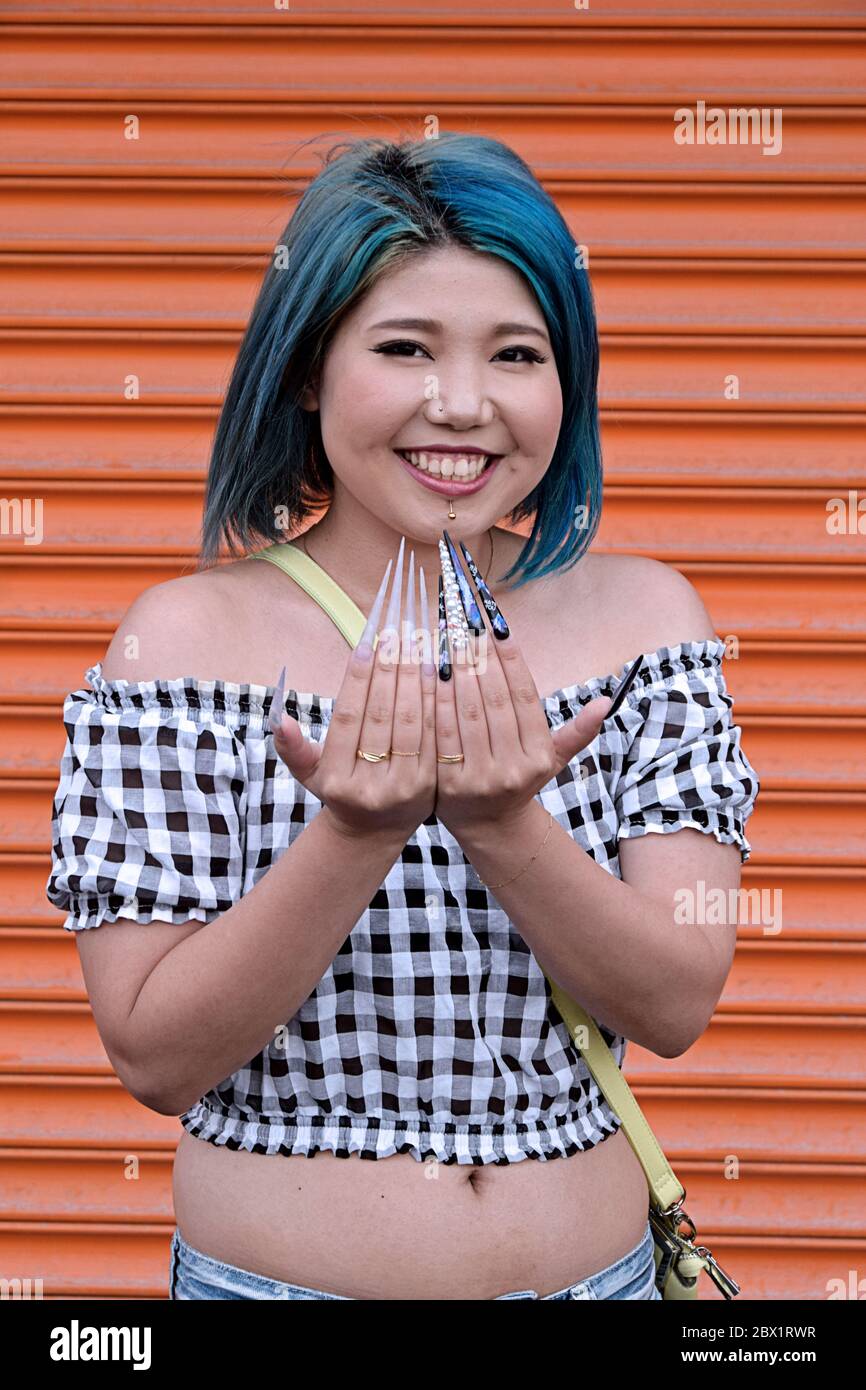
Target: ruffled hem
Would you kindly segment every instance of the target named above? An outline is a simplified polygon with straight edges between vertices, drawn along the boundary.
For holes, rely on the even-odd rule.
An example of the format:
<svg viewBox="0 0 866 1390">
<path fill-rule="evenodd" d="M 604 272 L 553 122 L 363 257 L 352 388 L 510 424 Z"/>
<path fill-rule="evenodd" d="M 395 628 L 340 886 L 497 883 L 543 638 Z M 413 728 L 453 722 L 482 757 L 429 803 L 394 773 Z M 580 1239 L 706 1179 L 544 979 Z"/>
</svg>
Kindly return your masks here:
<svg viewBox="0 0 866 1390">
<path fill-rule="evenodd" d="M 233 1149 L 268 1154 L 309 1156 L 324 1150 L 344 1159 L 356 1154 L 365 1159 L 382 1159 L 398 1153 L 408 1154 L 420 1162 L 431 1159 L 444 1164 L 506 1164 L 530 1158 L 545 1160 L 574 1154 L 594 1147 L 619 1131 L 620 1119 L 605 1101 L 583 1116 L 530 1123 L 477 1125 L 446 1122 L 438 1127 L 423 1121 L 323 1116 L 304 1118 L 293 1124 L 280 1121 L 248 1121 L 214 1112 L 203 1100 L 179 1117 L 185 1130 L 197 1138 Z"/>
<path fill-rule="evenodd" d="M 617 840 L 635 838 L 647 833 L 667 833 L 685 828 L 694 828 L 703 833 L 710 833 L 721 843 L 735 843 L 740 851 L 742 865 L 750 858 L 752 847 L 745 835 L 742 823 L 738 820 L 709 808 L 701 808 L 694 811 L 665 810 L 661 808 L 648 809 L 633 817 L 623 819 L 617 827 Z"/>
<path fill-rule="evenodd" d="M 137 898 L 74 896 L 70 900 L 70 908 L 62 925 L 66 931 L 76 931 L 96 928 L 116 922 L 119 918 L 141 923 L 159 921 L 174 924 L 182 924 L 190 919 L 206 923 L 213 921 L 232 906 L 230 902 L 222 906 L 207 908 L 195 903 L 175 905 L 140 903 Z"/>
<path fill-rule="evenodd" d="M 644 656 L 634 680 L 625 697 L 626 704 L 633 700 L 638 692 L 643 692 L 680 674 L 698 670 L 720 669 L 725 650 L 725 643 L 716 637 L 660 647 L 650 654 L 635 653 L 618 671 L 567 686 L 541 699 L 550 715 L 563 714 L 569 710 L 576 712 L 588 702 L 601 696 L 611 696 L 640 654 Z"/>
</svg>

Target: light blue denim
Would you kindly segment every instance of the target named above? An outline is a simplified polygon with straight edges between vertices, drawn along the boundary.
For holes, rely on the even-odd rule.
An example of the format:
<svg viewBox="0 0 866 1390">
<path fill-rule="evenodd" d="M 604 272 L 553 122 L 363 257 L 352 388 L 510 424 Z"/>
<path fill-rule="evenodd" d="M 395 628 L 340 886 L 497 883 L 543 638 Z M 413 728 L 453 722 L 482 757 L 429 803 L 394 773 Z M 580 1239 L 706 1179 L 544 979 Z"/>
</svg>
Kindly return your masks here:
<svg viewBox="0 0 866 1390">
<path fill-rule="evenodd" d="M 214 1299 L 326 1300 L 355 1301 L 332 1293 L 278 1281 L 214 1259 L 191 1247 L 175 1228 L 171 1245 L 169 1300 Z M 655 1285 L 654 1243 L 649 1222 L 641 1241 L 628 1253 L 604 1269 L 579 1282 L 544 1296 L 529 1288 L 497 1295 L 494 1301 L 510 1299 L 589 1300 L 615 1299 L 644 1300 L 662 1299 Z"/>
</svg>

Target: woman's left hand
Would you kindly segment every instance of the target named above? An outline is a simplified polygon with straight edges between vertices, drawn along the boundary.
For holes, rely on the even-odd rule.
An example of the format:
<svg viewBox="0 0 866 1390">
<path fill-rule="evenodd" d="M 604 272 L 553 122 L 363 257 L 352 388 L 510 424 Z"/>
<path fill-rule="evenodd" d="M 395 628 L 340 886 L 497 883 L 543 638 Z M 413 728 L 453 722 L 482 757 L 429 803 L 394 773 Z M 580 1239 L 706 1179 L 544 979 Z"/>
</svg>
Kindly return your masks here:
<svg viewBox="0 0 866 1390">
<path fill-rule="evenodd" d="M 455 837 L 494 822 L 507 823 L 521 816 L 535 796 L 566 764 L 593 741 L 613 701 L 607 696 L 596 697 L 562 726 L 550 731 L 535 683 L 513 634 L 501 642 L 485 630 L 483 637 L 470 637 L 470 647 L 452 653 L 452 678 L 448 681 L 436 680 L 436 756 L 464 754 L 463 762 L 437 762 L 437 797 L 434 812 Z M 473 647 L 477 664 L 469 660 Z"/>
</svg>

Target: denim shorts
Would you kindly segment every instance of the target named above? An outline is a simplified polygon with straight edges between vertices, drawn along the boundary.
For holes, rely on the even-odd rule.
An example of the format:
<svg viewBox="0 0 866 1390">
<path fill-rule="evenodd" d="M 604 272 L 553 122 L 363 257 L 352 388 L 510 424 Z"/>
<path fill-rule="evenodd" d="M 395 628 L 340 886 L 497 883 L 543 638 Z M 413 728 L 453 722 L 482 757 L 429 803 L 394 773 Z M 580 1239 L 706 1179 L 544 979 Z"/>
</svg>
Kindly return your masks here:
<svg viewBox="0 0 866 1390">
<path fill-rule="evenodd" d="M 171 1244 L 169 1300 L 214 1299 L 328 1300 L 351 1301 L 342 1296 L 308 1287 L 284 1283 L 217 1260 L 200 1252 L 189 1245 L 175 1228 Z M 497 1295 L 496 1300 L 515 1299 L 654 1300 L 662 1297 L 655 1285 L 654 1243 L 649 1222 L 641 1241 L 628 1253 L 601 1271 L 549 1295 L 540 1295 L 533 1289 L 524 1289 Z"/>
</svg>

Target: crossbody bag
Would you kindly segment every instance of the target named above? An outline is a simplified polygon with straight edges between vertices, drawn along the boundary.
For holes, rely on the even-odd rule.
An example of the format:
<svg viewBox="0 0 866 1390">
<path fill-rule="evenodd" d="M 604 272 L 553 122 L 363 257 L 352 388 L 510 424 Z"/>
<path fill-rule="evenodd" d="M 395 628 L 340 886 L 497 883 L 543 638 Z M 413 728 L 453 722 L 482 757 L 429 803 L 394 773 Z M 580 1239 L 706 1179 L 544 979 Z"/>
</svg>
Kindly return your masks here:
<svg viewBox="0 0 866 1390">
<path fill-rule="evenodd" d="M 649 1220 L 654 1239 L 655 1283 L 664 1300 L 697 1299 L 699 1273 L 704 1269 L 728 1300 L 740 1292 L 740 1287 L 719 1265 L 706 1245 L 695 1245 L 696 1228 L 683 1208 L 685 1190 L 677 1179 L 613 1055 L 592 1018 L 545 973 L 553 1001 L 596 1082 L 620 1124 L 645 1173 L 649 1191 Z M 274 563 L 286 573 L 326 612 L 353 649 L 360 637 L 366 621 L 359 608 L 327 572 L 302 550 L 278 542 L 249 556 Z"/>
</svg>

